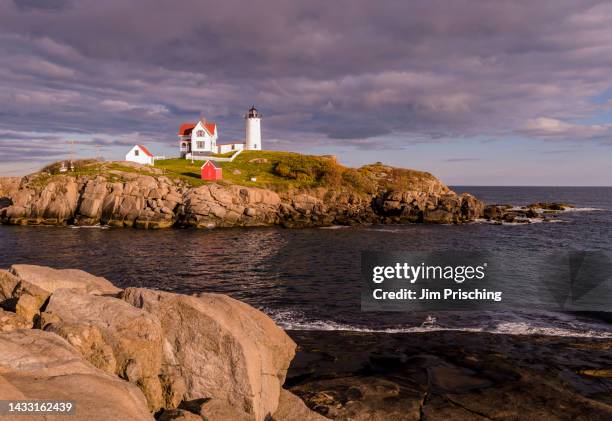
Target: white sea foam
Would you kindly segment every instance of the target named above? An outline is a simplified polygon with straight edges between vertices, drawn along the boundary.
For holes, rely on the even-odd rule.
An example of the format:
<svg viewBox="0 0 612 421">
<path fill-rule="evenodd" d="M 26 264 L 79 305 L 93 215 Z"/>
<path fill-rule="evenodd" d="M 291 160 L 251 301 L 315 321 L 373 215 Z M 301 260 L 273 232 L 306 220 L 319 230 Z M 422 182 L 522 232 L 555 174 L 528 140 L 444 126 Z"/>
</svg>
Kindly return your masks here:
<svg viewBox="0 0 612 421">
<path fill-rule="evenodd" d="M 569 208 L 562 211 L 561 212 L 569 213 L 570 212 L 594 212 L 607 211 L 607 209 L 602 208 L 586 207 L 582 207 L 580 208 Z"/>
<path fill-rule="evenodd" d="M 496 225 L 519 226 L 524 226 L 532 224 L 543 223 L 556 223 L 569 222 L 564 220 L 558 219 L 552 219 L 530 218 L 516 218 L 519 220 L 515 222 L 499 221 L 483 219 L 477 219 L 472 222 L 476 223 Z"/>
<path fill-rule="evenodd" d="M 382 232 L 395 233 L 405 233 L 405 231 L 400 228 L 367 228 L 366 231 Z"/>
<path fill-rule="evenodd" d="M 335 230 L 339 229 L 343 229 L 350 228 L 350 226 L 348 225 L 333 225 L 329 226 L 319 227 L 319 229 Z"/>
<path fill-rule="evenodd" d="M 108 225 L 102 225 L 99 224 L 95 225 L 81 225 L 83 226 L 72 225 L 68 226 L 72 229 L 108 229 L 111 227 Z"/>
<path fill-rule="evenodd" d="M 503 313 L 496 321 L 495 317 L 481 326 L 466 326 L 462 327 L 441 325 L 434 316 L 428 315 L 419 326 L 378 328 L 373 328 L 342 323 L 330 320 L 307 320 L 299 312 L 287 311 L 269 311 L 264 308 L 260 310 L 265 312 L 282 328 L 288 330 L 327 331 L 345 331 L 369 333 L 423 333 L 441 331 L 448 331 L 520 335 L 536 335 L 566 337 L 582 337 L 612 339 L 612 330 L 609 325 L 601 323 L 580 321 L 567 314 L 543 312 L 526 315 L 515 313 L 511 314 Z M 469 320 L 475 320 L 472 316 Z M 505 317 L 509 320 L 501 320 Z"/>
</svg>

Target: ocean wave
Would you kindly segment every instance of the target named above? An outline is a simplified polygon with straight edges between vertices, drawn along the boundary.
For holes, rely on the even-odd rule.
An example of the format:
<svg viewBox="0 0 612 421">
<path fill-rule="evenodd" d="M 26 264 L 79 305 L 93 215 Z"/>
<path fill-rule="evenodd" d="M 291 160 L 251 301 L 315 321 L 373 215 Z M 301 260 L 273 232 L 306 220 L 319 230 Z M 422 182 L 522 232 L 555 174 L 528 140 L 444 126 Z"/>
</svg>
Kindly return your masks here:
<svg viewBox="0 0 612 421">
<path fill-rule="evenodd" d="M 436 318 L 430 315 L 426 317 L 419 326 L 397 326 L 377 328 L 356 325 L 328 320 L 315 319 L 309 320 L 298 312 L 286 310 L 277 310 L 271 311 L 262 307 L 261 311 L 266 313 L 282 328 L 286 330 L 327 331 L 343 331 L 369 333 L 423 333 L 441 331 L 448 331 L 516 335 L 535 335 L 565 337 L 578 337 L 608 339 L 612 339 L 612 330 L 609 325 L 581 321 L 571 316 L 559 313 L 542 313 L 527 315 L 514 314 L 510 315 L 505 314 L 484 323 L 480 326 L 445 326 L 439 323 Z M 468 320 L 475 320 L 473 314 Z M 509 320 L 503 320 L 504 315 Z"/>
<path fill-rule="evenodd" d="M 80 226 L 74 225 L 70 225 L 69 228 L 74 229 L 108 229 L 111 227 L 108 225 L 102 225 L 98 224 L 96 225 L 78 225 Z"/>
<path fill-rule="evenodd" d="M 403 230 L 398 228 L 392 229 L 394 228 L 366 228 L 365 231 L 381 232 L 394 233 L 405 233 L 405 230 Z"/>
<path fill-rule="evenodd" d="M 319 227 L 319 229 L 335 230 L 339 229 L 343 229 L 350 228 L 350 226 L 348 225 L 333 225 L 329 226 Z"/>
<path fill-rule="evenodd" d="M 561 212 L 567 213 L 572 212 L 593 212 L 608 211 L 608 210 L 603 208 L 587 207 L 577 207 L 575 208 L 570 208 L 560 211 Z"/>
<path fill-rule="evenodd" d="M 480 218 L 473 221 L 473 223 L 482 224 L 498 225 L 511 226 L 524 226 L 532 224 L 543 223 L 565 223 L 570 222 L 560 219 L 552 219 L 530 218 L 519 219 L 515 222 L 499 221 L 493 220 L 489 220 L 482 218 Z"/>
</svg>

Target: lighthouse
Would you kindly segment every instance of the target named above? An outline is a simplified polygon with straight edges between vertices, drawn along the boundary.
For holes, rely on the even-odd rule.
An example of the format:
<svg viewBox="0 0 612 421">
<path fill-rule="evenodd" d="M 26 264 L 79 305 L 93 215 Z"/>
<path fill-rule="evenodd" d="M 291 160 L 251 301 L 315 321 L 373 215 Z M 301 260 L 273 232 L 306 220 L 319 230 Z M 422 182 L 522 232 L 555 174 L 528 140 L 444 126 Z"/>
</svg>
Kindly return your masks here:
<svg viewBox="0 0 612 421">
<path fill-rule="evenodd" d="M 249 110 L 245 116 L 246 126 L 245 150 L 261 150 L 261 115 L 255 107 L 256 106 L 252 106 Z"/>
</svg>

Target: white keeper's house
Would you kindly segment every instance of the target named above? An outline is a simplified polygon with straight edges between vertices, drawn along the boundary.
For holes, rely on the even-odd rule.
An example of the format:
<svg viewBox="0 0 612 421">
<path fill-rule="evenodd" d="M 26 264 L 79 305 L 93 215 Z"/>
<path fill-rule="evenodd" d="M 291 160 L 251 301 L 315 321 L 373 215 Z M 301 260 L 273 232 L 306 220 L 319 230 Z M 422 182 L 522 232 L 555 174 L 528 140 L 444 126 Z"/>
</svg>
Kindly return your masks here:
<svg viewBox="0 0 612 421">
<path fill-rule="evenodd" d="M 142 145 L 134 145 L 126 155 L 125 158 L 126 161 L 135 162 L 140 164 L 149 165 L 154 165 L 155 158 L 151 152 L 147 148 Z"/>
<path fill-rule="evenodd" d="M 178 134 L 180 154 L 181 158 L 192 159 L 209 159 L 210 155 L 215 154 L 219 154 L 241 150 L 261 150 L 261 115 L 254 106 L 249 110 L 245 116 L 245 139 L 224 143 L 218 142 L 218 129 L 217 124 L 213 122 L 209 122 L 202 118 L 197 123 L 184 123 L 180 126 Z"/>
</svg>

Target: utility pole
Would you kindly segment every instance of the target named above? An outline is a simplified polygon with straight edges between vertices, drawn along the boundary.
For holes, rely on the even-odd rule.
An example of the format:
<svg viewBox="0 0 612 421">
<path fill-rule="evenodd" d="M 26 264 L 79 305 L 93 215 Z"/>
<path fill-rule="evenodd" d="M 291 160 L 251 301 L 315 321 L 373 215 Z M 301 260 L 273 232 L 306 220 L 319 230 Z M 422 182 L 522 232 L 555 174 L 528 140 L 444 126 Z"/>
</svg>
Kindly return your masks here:
<svg viewBox="0 0 612 421">
<path fill-rule="evenodd" d="M 98 161 L 96 166 L 98 170 L 98 175 L 100 175 L 102 171 L 102 160 L 103 160 L 101 152 L 102 146 L 99 144 L 94 145 L 94 146 L 96 150 L 96 160 Z"/>
<path fill-rule="evenodd" d="M 71 171 L 74 171 L 74 146 L 75 142 L 74 140 L 70 140 L 66 142 L 69 144 L 69 151 L 70 163 L 69 167 Z"/>
</svg>

